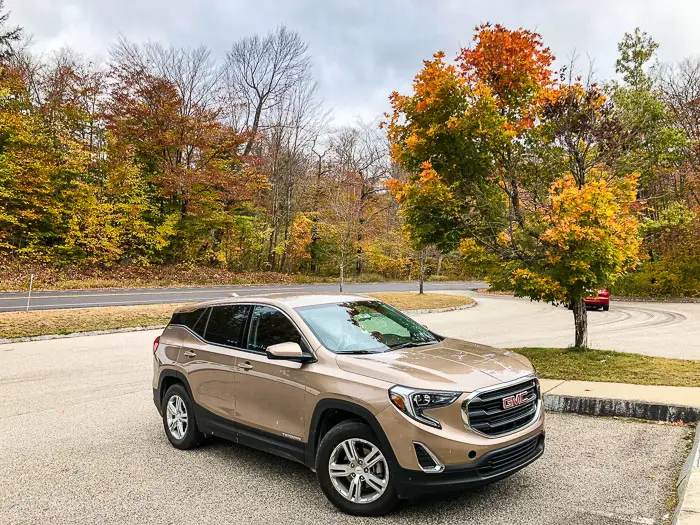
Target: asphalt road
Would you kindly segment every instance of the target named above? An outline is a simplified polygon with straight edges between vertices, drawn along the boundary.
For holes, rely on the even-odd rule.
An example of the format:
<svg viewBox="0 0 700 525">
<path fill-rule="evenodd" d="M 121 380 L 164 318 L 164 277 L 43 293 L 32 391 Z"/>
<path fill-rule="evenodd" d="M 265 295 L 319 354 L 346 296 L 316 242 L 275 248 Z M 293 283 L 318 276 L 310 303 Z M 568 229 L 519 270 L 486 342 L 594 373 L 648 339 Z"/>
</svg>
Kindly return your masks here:
<svg viewBox="0 0 700 525">
<path fill-rule="evenodd" d="M 479 305 L 468 310 L 421 316 L 421 321 L 440 334 L 504 348 L 527 347 L 572 347 L 574 339 L 573 313 L 563 306 L 557 307 L 547 304 L 506 296 L 451 291 L 445 293 L 466 294 L 475 297 Z M 671 358 L 700 360 L 700 303 L 688 303 L 617 302 L 612 300 L 610 310 L 606 312 L 592 310 L 588 312 L 589 334 L 589 347 Z"/>
<path fill-rule="evenodd" d="M 129 524 L 160 523 L 328 524 L 362 523 L 439 524 L 544 524 L 609 525 L 661 523 L 667 513 L 665 506 L 682 462 L 689 433 L 686 428 L 570 415 L 548 414 L 547 451 L 539 461 L 509 479 L 471 493 L 411 502 L 392 515 L 381 519 L 363 520 L 340 514 L 324 499 L 313 474 L 303 466 L 217 439 L 194 451 L 184 452 L 169 446 L 151 397 L 151 341 L 158 332 L 139 332 L 0 345 L 0 523 L 110 523 Z"/>
<path fill-rule="evenodd" d="M 32 293 L 30 301 L 30 310 L 147 304 L 189 302 L 212 299 L 229 295 L 232 291 L 242 296 L 263 293 L 285 292 L 290 291 L 323 293 L 338 292 L 338 284 L 313 284 L 307 285 L 232 286 L 210 287 L 162 288 L 50 291 Z M 350 293 L 365 293 L 385 291 L 417 291 L 419 285 L 415 282 L 383 282 L 379 283 L 353 283 L 344 285 L 344 291 Z M 0 312 L 7 312 L 25 310 L 27 305 L 27 292 L 0 293 Z M 486 282 L 429 282 L 424 284 L 426 290 L 472 290 L 488 287 Z"/>
</svg>

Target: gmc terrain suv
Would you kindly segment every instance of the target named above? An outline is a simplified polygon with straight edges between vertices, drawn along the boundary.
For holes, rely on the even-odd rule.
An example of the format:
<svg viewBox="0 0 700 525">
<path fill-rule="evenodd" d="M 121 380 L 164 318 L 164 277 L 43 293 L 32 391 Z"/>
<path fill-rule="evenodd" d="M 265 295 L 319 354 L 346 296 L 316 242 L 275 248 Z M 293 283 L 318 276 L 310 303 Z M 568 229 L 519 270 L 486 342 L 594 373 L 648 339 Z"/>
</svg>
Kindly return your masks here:
<svg viewBox="0 0 700 525">
<path fill-rule="evenodd" d="M 290 294 L 226 299 L 202 303 L 178 310 L 160 337 L 154 341 L 154 401 L 163 419 L 165 434 L 174 447 L 185 450 L 200 445 L 206 436 L 218 436 L 299 462 L 316 472 L 321 488 L 330 501 L 347 514 L 374 516 L 390 512 L 401 499 L 441 491 L 466 489 L 505 478 L 539 458 L 544 452 L 544 417 L 538 380 L 529 361 L 520 355 L 472 343 L 440 337 L 385 303 L 360 296 Z"/>
</svg>

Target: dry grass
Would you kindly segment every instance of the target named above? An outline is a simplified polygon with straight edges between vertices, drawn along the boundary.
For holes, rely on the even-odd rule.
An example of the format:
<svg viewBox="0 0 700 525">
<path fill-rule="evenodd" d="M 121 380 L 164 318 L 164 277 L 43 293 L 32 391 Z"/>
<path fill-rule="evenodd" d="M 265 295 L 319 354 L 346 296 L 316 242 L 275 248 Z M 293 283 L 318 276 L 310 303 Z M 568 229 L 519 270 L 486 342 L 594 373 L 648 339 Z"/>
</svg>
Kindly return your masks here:
<svg viewBox="0 0 700 525">
<path fill-rule="evenodd" d="M 462 296 L 430 293 L 420 295 L 415 292 L 383 292 L 377 293 L 363 294 L 375 298 L 390 304 L 400 310 L 415 310 L 445 308 L 468 305 L 474 302 L 473 298 Z"/>
<path fill-rule="evenodd" d="M 0 314 L 0 339 L 7 338 L 29 337 L 41 335 L 56 334 L 63 334 L 99 330 L 166 324 L 170 318 L 174 309 L 180 305 L 174 304 L 103 307 L 79 309 L 64 309 L 6 313 Z"/>
<path fill-rule="evenodd" d="M 141 266 L 117 266 L 107 267 L 86 265 L 82 266 L 54 266 L 44 263 L 4 258 L 0 255 L 0 291 L 27 291 L 31 275 L 34 274 L 33 290 L 42 290 L 103 289 L 110 288 L 122 289 L 137 288 L 202 286 L 245 285 L 300 284 L 327 283 L 337 282 L 337 277 L 291 273 L 267 272 L 238 272 L 221 268 L 180 264 Z M 358 277 L 354 276 L 346 282 L 376 282 L 390 279 L 375 273 L 364 273 Z"/>
<path fill-rule="evenodd" d="M 671 359 L 601 350 L 583 350 L 552 348 L 520 348 L 515 351 L 528 357 L 534 364 L 540 377 L 553 379 L 616 382 L 634 384 L 678 386 L 700 386 L 700 361 Z"/>
<path fill-rule="evenodd" d="M 77 309 L 64 309 L 6 313 L 0 314 L 0 339 L 5 339 L 55 334 L 65 334 L 90 331 L 166 324 L 178 304 L 147 305 L 104 307 Z M 416 309 L 439 308 L 468 304 L 473 301 L 467 297 L 433 294 L 418 295 L 414 293 L 379 293 L 370 295 L 391 304 L 400 309 Z"/>
</svg>

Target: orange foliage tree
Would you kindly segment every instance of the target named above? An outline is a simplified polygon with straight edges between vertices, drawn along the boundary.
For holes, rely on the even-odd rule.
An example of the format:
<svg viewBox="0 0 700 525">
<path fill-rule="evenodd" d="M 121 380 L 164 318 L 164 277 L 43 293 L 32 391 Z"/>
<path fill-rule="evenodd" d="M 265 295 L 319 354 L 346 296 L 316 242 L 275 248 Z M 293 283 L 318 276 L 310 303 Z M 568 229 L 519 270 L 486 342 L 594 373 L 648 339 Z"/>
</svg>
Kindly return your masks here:
<svg viewBox="0 0 700 525">
<path fill-rule="evenodd" d="M 422 245 L 434 244 L 446 251 L 458 245 L 467 262 L 486 277 L 495 288 L 513 290 L 516 295 L 574 306 L 575 346 L 586 346 L 587 322 L 584 298 L 592 291 L 609 284 L 637 264 L 638 224 L 634 206 L 637 176 L 622 178 L 600 171 L 584 180 L 563 171 L 567 164 L 565 149 L 552 147 L 552 128 L 545 126 L 546 108 L 551 108 L 561 97 L 570 95 L 568 87 L 559 85 L 551 68 L 553 58 L 538 34 L 524 29 L 513 30 L 487 24 L 476 28 L 473 46 L 461 50 L 453 64 L 446 62 L 444 52 L 436 53 L 416 76 L 411 95 L 391 95 L 392 111 L 386 121 L 393 159 L 412 174 L 406 181 L 391 180 L 388 186 L 398 201 L 409 234 Z"/>
</svg>

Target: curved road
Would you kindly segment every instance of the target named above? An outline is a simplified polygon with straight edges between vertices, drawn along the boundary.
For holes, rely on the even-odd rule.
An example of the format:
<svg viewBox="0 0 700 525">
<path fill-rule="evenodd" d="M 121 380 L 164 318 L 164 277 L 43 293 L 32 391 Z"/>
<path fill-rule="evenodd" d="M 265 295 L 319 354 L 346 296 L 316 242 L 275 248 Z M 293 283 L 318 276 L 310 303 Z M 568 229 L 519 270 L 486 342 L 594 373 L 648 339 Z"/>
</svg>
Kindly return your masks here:
<svg viewBox="0 0 700 525">
<path fill-rule="evenodd" d="M 476 298 L 478 306 L 469 310 L 419 316 L 421 321 L 439 333 L 498 347 L 570 347 L 574 340 L 573 316 L 569 309 L 512 297 L 464 292 Z M 700 360 L 700 303 L 689 303 L 612 302 L 610 312 L 588 311 L 589 333 L 589 347 L 636 353 L 663 357 Z"/>
<path fill-rule="evenodd" d="M 479 304 L 476 308 L 446 313 L 420 315 L 420 320 L 438 333 L 499 347 L 564 347 L 572 345 L 574 339 L 572 313 L 565 308 L 512 297 L 477 293 L 472 290 L 487 287 L 484 282 L 430 282 L 426 284 L 426 291 L 474 296 Z M 589 311 L 589 343 L 590 347 L 665 357 L 700 360 L 700 303 L 678 303 L 612 302 L 610 312 Z M 225 296 L 232 292 L 245 295 L 291 291 L 324 293 L 338 291 L 337 284 L 312 285 L 248 286 L 197 288 L 176 288 L 121 290 L 97 290 L 40 292 L 32 296 L 31 310 L 57 308 L 84 308 L 98 306 L 188 302 Z M 417 290 L 416 282 L 348 284 L 344 290 L 351 293 Z M 18 293 L 0 294 L 0 312 L 23 310 L 26 305 L 26 295 Z"/>
<path fill-rule="evenodd" d="M 338 292 L 338 284 L 329 284 L 245 286 L 121 289 L 46 291 L 31 293 L 30 310 L 58 309 L 63 308 L 83 308 L 107 306 L 191 302 L 213 299 L 226 296 L 233 292 L 242 296 L 292 291 L 322 293 Z M 344 285 L 344 291 L 350 293 L 417 291 L 418 287 L 417 282 L 381 282 L 377 283 L 349 283 Z M 488 287 L 487 283 L 475 281 L 456 281 L 440 282 L 425 282 L 425 291 L 460 290 L 474 290 Z M 0 312 L 22 311 L 27 307 L 27 292 L 0 293 Z"/>
</svg>

